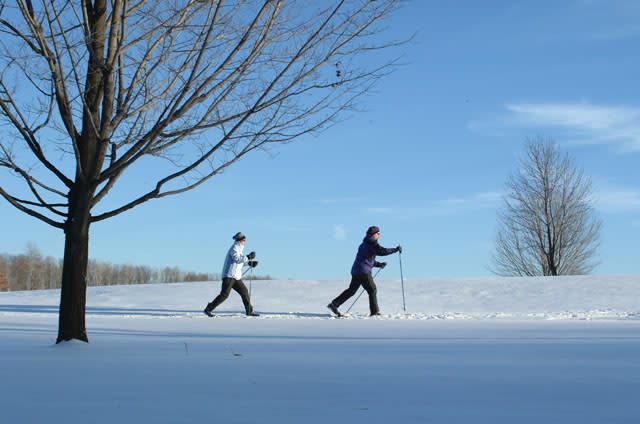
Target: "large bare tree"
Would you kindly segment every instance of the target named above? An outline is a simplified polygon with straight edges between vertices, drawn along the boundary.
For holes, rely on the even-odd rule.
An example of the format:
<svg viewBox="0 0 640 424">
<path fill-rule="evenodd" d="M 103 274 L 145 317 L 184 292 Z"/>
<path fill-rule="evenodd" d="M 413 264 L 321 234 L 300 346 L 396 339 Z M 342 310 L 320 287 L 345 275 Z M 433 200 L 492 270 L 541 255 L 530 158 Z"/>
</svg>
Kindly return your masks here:
<svg viewBox="0 0 640 424">
<path fill-rule="evenodd" d="M 528 141 L 520 169 L 509 177 L 504 198 L 504 205 L 499 216 L 499 227 L 496 238 L 496 247 L 492 267 L 494 273 L 506 276 L 537 276 L 578 275 L 590 273 L 596 267 L 595 255 L 598 247 L 601 222 L 596 216 L 593 206 L 591 179 L 585 176 L 583 171 L 575 166 L 567 154 L 563 154 L 553 140 L 536 139 Z"/>
<path fill-rule="evenodd" d="M 274 143 L 286 143 L 335 122 L 354 106 L 354 102 L 395 65 L 392 59 L 375 59 L 378 52 L 397 43 L 381 41 L 380 34 L 400 0 L 260 0 L 26 0 L 0 1 L 0 120 L 0 166 L 20 178 L 22 185 L 0 181 L 0 195 L 19 210 L 64 231 L 65 237 L 58 342 L 73 339 L 88 341 L 85 325 L 86 283 L 90 224 L 108 219 L 148 201 L 193 189 L 256 149 L 263 149 Z M 138 194 L 124 201 L 113 198 L 114 188 L 123 185 Z M 145 186 L 140 180 L 151 180 L 154 184 Z"/>
</svg>

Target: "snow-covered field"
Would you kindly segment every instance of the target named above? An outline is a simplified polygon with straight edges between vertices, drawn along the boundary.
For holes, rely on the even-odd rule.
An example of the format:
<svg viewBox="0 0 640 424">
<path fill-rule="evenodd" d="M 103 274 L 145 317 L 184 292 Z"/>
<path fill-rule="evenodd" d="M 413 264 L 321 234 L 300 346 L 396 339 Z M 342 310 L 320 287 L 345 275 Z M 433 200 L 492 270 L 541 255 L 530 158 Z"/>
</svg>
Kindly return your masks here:
<svg viewBox="0 0 640 424">
<path fill-rule="evenodd" d="M 211 319 L 200 312 L 219 291 L 219 282 L 89 288 L 87 299 L 87 327 L 91 343 L 70 342 L 56 345 L 58 291 L 0 293 L 0 410 L 3 423 L 391 423 L 640 423 L 640 276 L 591 276 L 546 278 L 405 279 L 406 309 L 404 313 L 399 279 L 377 280 L 381 317 L 368 318 L 365 293 L 344 320 L 330 317 L 325 305 L 347 287 L 348 281 L 254 281 L 252 287 L 253 304 L 261 317 L 245 318 L 239 296 L 234 292 Z M 347 310 L 355 296 L 340 308 Z"/>
</svg>

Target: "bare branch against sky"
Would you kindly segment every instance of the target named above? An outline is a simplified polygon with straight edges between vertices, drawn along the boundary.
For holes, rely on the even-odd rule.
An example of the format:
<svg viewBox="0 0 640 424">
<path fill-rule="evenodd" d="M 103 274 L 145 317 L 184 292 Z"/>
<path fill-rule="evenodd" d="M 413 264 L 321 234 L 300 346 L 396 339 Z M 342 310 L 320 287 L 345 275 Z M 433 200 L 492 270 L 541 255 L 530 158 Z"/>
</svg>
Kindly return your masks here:
<svg viewBox="0 0 640 424">
<path fill-rule="evenodd" d="M 287 143 L 306 133 L 318 131 L 338 121 L 376 81 L 394 68 L 394 60 L 381 51 L 397 43 L 379 38 L 387 20 L 400 1 L 244 1 L 144 0 L 42 1 L 0 2 L 0 118 L 4 127 L 0 139 L 0 167 L 22 179 L 22 191 L 0 183 L 0 195 L 18 209 L 66 232 L 59 341 L 72 338 L 84 339 L 84 301 L 90 224 L 116 216 L 149 200 L 183 192 L 195 188 L 251 152 L 276 143 Z M 121 184 L 126 184 L 132 198 L 111 200 L 109 194 Z M 146 178 L 126 177 L 134 169 Z M 151 184 L 130 187 L 142 180 L 155 181 Z M 73 309 L 74 316 L 65 313 L 66 307 Z"/>
</svg>

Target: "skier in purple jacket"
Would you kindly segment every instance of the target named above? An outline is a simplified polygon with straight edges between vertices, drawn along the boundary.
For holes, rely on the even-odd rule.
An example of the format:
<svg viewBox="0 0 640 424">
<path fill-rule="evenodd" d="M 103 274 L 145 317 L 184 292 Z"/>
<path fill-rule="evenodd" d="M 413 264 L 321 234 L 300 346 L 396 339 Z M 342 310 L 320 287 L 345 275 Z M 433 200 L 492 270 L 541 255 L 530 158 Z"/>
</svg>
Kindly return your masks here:
<svg viewBox="0 0 640 424">
<path fill-rule="evenodd" d="M 349 287 L 345 290 L 327 306 L 336 316 L 341 316 L 338 307 L 357 292 L 358 288 L 361 286 L 366 290 L 369 296 L 370 314 L 372 316 L 379 315 L 379 310 L 377 302 L 377 289 L 372 277 L 371 272 L 373 267 L 377 267 L 384 268 L 387 263 L 375 261 L 376 255 L 383 256 L 389 255 L 398 252 L 402 252 L 402 247 L 398 246 L 395 248 L 384 248 L 377 243 L 380 235 L 380 229 L 376 226 L 372 226 L 368 228 L 365 238 L 359 247 L 351 272 L 352 278 Z"/>
</svg>

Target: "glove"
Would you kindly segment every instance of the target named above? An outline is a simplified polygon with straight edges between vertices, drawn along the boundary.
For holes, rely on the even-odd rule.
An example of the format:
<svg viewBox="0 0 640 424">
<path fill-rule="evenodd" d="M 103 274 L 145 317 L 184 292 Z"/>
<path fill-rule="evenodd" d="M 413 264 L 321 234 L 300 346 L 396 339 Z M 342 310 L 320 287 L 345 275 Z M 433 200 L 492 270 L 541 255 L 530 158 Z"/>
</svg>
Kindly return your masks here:
<svg viewBox="0 0 640 424">
<path fill-rule="evenodd" d="M 253 251 L 247 255 L 247 258 L 250 260 L 254 259 L 256 255 L 256 253 L 257 252 Z"/>
<path fill-rule="evenodd" d="M 402 248 L 399 244 L 396 248 L 397 252 L 402 253 Z"/>
<path fill-rule="evenodd" d="M 250 261 L 247 263 L 249 267 L 253 268 L 257 266 L 258 265 L 258 261 Z"/>
<path fill-rule="evenodd" d="M 387 265 L 387 263 L 386 262 L 382 262 L 378 264 L 378 267 L 382 269 L 386 267 Z"/>
</svg>

